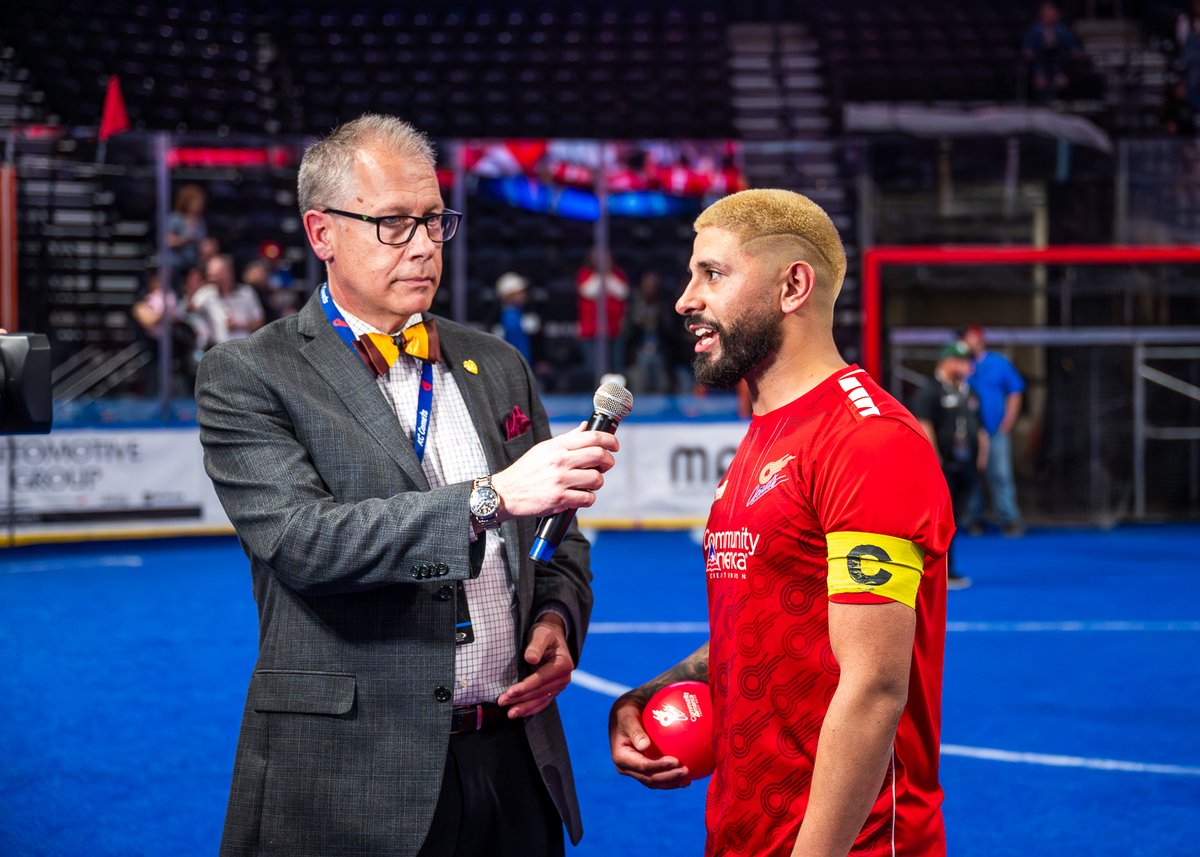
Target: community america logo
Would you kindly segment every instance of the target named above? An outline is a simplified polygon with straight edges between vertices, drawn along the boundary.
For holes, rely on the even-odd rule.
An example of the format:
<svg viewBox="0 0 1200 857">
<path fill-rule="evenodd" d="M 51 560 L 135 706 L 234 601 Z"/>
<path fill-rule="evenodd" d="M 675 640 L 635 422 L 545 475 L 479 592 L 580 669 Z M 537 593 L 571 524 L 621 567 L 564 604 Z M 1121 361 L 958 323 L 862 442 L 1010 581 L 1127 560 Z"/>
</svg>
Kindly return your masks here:
<svg viewBox="0 0 1200 857">
<path fill-rule="evenodd" d="M 665 703 L 661 708 L 652 709 L 652 714 L 659 724 L 665 727 L 684 722 L 689 720 L 689 716 L 677 707 L 669 703 Z"/>
<path fill-rule="evenodd" d="M 762 536 L 744 527 L 738 530 L 726 531 L 706 531 L 704 541 L 707 575 L 710 580 L 721 579 L 745 579 L 749 560 L 755 555 Z"/>
<path fill-rule="evenodd" d="M 747 508 L 751 506 L 779 484 L 788 481 L 788 476 L 781 471 L 791 461 L 795 459 L 794 455 L 787 454 L 780 458 L 765 465 L 759 473 L 759 484 L 750 495 L 745 504 Z"/>
</svg>

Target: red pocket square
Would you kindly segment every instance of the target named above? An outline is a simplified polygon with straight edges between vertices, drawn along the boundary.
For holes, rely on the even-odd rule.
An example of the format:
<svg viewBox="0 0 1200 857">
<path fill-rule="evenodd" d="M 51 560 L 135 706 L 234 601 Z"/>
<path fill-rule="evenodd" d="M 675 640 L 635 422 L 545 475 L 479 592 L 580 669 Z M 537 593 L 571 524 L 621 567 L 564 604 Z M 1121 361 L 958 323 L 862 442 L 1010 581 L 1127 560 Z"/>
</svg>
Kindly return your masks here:
<svg viewBox="0 0 1200 857">
<path fill-rule="evenodd" d="M 511 440 L 516 437 L 523 434 L 529 430 L 532 424 L 530 419 L 523 413 L 519 406 L 514 405 L 512 411 L 505 419 L 506 440 Z"/>
</svg>

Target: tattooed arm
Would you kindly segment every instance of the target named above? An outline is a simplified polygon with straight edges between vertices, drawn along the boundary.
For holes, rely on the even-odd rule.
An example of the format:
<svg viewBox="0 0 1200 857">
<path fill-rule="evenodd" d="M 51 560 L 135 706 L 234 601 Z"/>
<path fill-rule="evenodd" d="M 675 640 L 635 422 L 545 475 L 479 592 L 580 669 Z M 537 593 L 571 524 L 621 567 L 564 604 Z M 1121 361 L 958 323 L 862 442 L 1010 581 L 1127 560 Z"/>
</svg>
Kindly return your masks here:
<svg viewBox="0 0 1200 857">
<path fill-rule="evenodd" d="M 625 693 L 615 701 L 610 713 L 609 728 L 612 757 L 619 773 L 635 778 L 650 788 L 679 788 L 690 784 L 690 772 L 673 757 L 653 758 L 644 754 L 652 745 L 642 726 L 641 713 L 645 704 L 658 690 L 674 682 L 688 680 L 708 682 L 708 658 L 709 646 L 707 642 L 683 661 L 650 681 Z"/>
</svg>

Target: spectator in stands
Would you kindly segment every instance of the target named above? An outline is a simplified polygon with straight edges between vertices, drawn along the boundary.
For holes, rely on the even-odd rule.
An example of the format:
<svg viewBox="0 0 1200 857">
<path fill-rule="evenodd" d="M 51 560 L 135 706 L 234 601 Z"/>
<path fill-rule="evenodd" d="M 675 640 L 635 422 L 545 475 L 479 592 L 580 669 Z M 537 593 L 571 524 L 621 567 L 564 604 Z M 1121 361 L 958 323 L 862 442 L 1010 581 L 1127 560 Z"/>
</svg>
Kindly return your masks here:
<svg viewBox="0 0 1200 857">
<path fill-rule="evenodd" d="M 154 395 L 158 389 L 158 363 L 160 343 L 164 335 L 171 335 L 182 319 L 182 312 L 175 294 L 171 289 L 162 289 L 160 273 L 155 270 L 148 274 L 145 293 L 134 303 L 131 312 L 145 339 L 151 360 L 145 367 L 142 378 L 146 381 L 143 388 L 146 395 Z"/>
<path fill-rule="evenodd" d="M 271 262 L 263 257 L 252 261 L 243 268 L 242 281 L 253 289 L 263 309 L 266 323 L 299 311 L 299 296 L 294 290 L 285 286 Z"/>
<path fill-rule="evenodd" d="M 497 279 L 495 286 L 496 295 L 501 305 L 497 334 L 520 352 L 528 365 L 533 366 L 533 352 L 531 334 L 535 334 L 540 327 L 540 318 L 526 309 L 529 296 L 527 279 L 514 272 L 506 272 Z"/>
<path fill-rule="evenodd" d="M 1034 101 L 1044 104 L 1053 101 L 1069 83 L 1065 70 L 1065 61 L 1082 50 L 1080 43 L 1061 19 L 1061 15 L 1056 3 L 1046 2 L 1040 5 L 1038 19 L 1029 28 L 1023 41 L 1023 54 L 1029 68 Z"/>
<path fill-rule="evenodd" d="M 598 313 L 599 299 L 603 294 L 606 317 L 606 336 L 608 359 L 607 372 L 623 372 L 623 355 L 617 346 L 621 343 L 621 334 L 626 301 L 629 294 L 629 281 L 624 271 L 614 264 L 610 255 L 607 261 L 607 275 L 602 278 L 597 262 L 597 250 L 593 249 L 582 267 L 578 270 L 576 279 L 578 300 L 579 330 L 583 351 L 583 361 L 591 375 L 595 376 L 595 344 L 600 335 Z"/>
<path fill-rule="evenodd" d="M 975 323 L 964 330 L 961 339 L 974 357 L 974 366 L 968 382 L 979 398 L 983 426 L 988 435 L 986 477 L 994 514 L 1005 535 L 1020 536 L 1023 530 L 1016 500 L 1011 441 L 1012 432 L 1021 409 L 1025 384 L 1023 377 L 1008 359 L 987 349 L 984 329 Z M 977 484 L 968 511 L 966 524 L 973 533 L 981 532 L 984 508 L 982 486 Z"/>
<path fill-rule="evenodd" d="M 625 357 L 631 389 L 635 392 L 654 393 L 670 393 L 673 384 L 671 361 L 676 350 L 673 340 L 680 338 L 682 329 L 673 307 L 673 299 L 662 293 L 660 275 L 654 271 L 645 271 L 640 278 L 637 289 L 631 296 L 624 318 Z"/>
<path fill-rule="evenodd" d="M 208 236 L 199 243 L 199 257 L 196 266 L 202 272 L 207 270 L 208 261 L 222 252 L 219 240 L 213 236 Z"/>
<path fill-rule="evenodd" d="M 912 412 L 929 438 L 935 450 L 949 489 L 956 521 L 966 521 L 968 508 L 979 480 L 979 472 L 985 468 L 988 457 L 988 436 L 982 425 L 978 395 L 968 386 L 967 379 L 972 370 L 972 353 L 965 343 L 957 340 L 942 347 L 934 373 L 919 390 L 912 404 Z M 960 589 L 970 585 L 970 579 L 958 573 L 955 561 L 956 535 L 947 554 L 948 588 Z"/>
<path fill-rule="evenodd" d="M 265 315 L 262 305 L 254 289 L 248 285 L 237 282 L 233 258 L 226 253 L 210 258 L 205 273 L 207 282 L 194 295 L 191 302 L 192 307 L 206 318 L 212 332 L 213 344 L 247 337 L 264 324 Z"/>
<path fill-rule="evenodd" d="M 172 267 L 177 272 L 182 272 L 190 267 L 201 263 L 200 252 L 201 245 L 208 237 L 207 227 L 204 215 L 206 196 L 202 188 L 195 184 L 185 184 L 177 192 L 173 209 L 168 219 L 166 241 Z"/>
</svg>

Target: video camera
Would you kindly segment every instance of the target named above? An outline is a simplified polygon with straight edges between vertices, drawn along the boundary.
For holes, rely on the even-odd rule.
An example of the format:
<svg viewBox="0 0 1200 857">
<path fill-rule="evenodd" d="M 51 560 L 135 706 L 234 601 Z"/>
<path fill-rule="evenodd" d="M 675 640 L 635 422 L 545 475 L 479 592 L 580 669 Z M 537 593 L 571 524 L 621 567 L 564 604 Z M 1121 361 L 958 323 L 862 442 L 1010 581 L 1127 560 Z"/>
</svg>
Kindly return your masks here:
<svg viewBox="0 0 1200 857">
<path fill-rule="evenodd" d="M 44 434 L 50 432 L 52 423 L 51 368 L 51 352 L 48 338 L 43 334 L 0 334 L 0 435 L 25 434 Z"/>
</svg>

